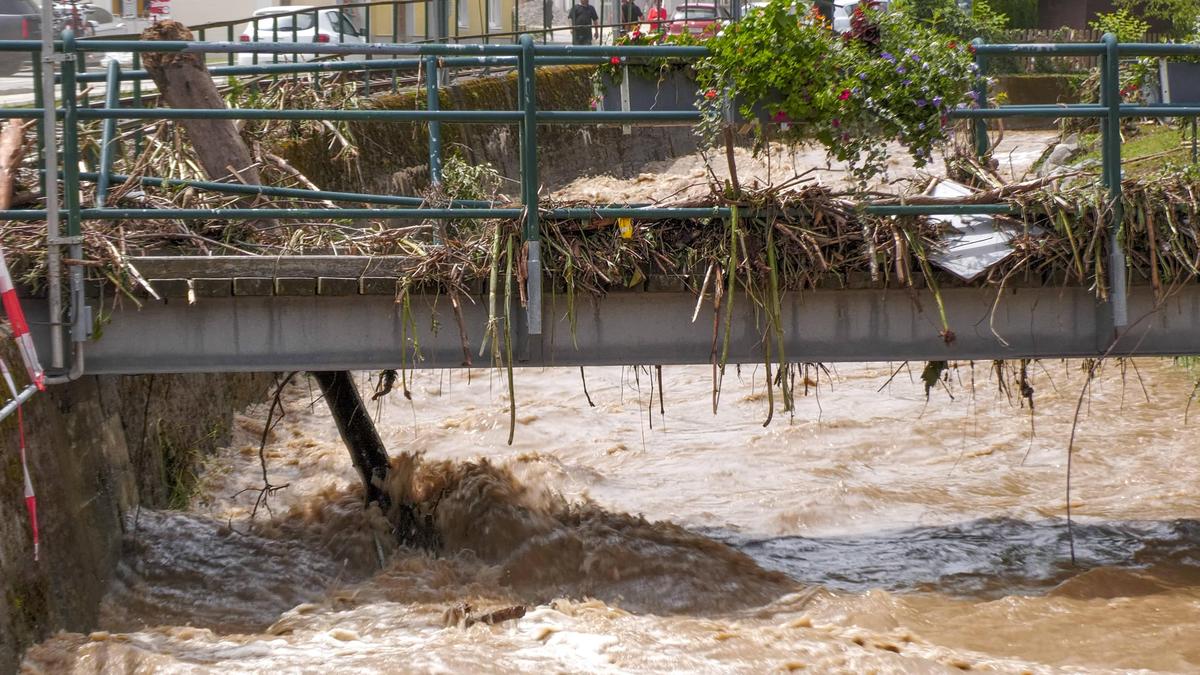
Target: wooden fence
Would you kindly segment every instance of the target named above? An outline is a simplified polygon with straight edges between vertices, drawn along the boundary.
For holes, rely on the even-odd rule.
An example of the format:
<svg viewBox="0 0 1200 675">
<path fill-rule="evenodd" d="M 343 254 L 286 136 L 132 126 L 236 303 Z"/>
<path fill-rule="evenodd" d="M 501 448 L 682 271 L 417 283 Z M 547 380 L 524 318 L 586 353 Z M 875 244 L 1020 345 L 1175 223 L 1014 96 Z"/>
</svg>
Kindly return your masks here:
<svg viewBox="0 0 1200 675">
<path fill-rule="evenodd" d="M 1089 56 L 1056 57 L 1042 56 L 1029 57 L 1004 57 L 991 60 L 991 71 L 999 73 L 1033 74 L 1040 73 L 1076 73 L 1087 72 L 1098 65 L 1098 57 Z M 1015 29 L 1007 31 L 1003 39 L 1010 43 L 1076 43 L 1099 42 L 1103 36 L 1102 32 L 1091 29 L 1060 28 L 1062 29 Z M 1154 43 L 1166 41 L 1166 33 L 1146 33 L 1143 41 Z"/>
</svg>

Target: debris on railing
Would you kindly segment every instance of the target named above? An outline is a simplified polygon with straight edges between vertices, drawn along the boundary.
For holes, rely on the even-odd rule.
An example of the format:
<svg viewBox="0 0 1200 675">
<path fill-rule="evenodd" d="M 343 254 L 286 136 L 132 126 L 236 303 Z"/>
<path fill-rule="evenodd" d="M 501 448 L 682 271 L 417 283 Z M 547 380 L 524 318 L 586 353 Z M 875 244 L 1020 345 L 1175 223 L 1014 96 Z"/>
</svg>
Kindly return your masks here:
<svg viewBox="0 0 1200 675">
<path fill-rule="evenodd" d="M 969 282 L 1010 256 L 1015 252 L 1013 240 L 1023 234 L 1036 237 L 1044 234 L 1044 230 L 1035 226 L 1018 227 L 1012 220 L 989 215 L 952 215 L 948 216 L 930 216 L 930 222 L 944 224 L 948 230 L 940 239 L 937 246 L 928 255 L 929 261 L 965 281 Z M 927 194 L 937 198 L 966 200 L 976 192 L 964 185 L 950 180 L 944 180 L 937 183 Z"/>
</svg>

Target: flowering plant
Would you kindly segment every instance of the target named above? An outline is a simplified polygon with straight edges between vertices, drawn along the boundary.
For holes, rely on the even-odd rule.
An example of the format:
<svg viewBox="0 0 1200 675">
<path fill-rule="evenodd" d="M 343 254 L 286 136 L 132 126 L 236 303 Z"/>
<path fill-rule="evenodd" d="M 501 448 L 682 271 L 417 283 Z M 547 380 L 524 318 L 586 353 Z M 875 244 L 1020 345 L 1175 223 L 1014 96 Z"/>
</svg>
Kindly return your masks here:
<svg viewBox="0 0 1200 675">
<path fill-rule="evenodd" d="M 615 84 L 621 82 L 625 65 L 637 75 L 651 79 L 658 78 L 664 70 L 672 68 L 685 68 L 690 60 L 675 58 L 659 58 L 626 64 L 624 59 L 614 56 L 600 66 L 593 75 L 593 81 L 597 84 L 601 83 L 605 78 Z M 662 31 L 643 32 L 639 29 L 614 38 L 614 46 L 642 46 L 655 45 L 688 46 L 704 44 L 704 40 L 687 32 L 675 35 L 668 34 Z"/>
<path fill-rule="evenodd" d="M 781 138 L 792 143 L 818 142 L 825 146 L 830 157 L 847 162 L 851 171 L 863 181 L 883 172 L 888 143 L 898 139 L 921 167 L 930 159 L 934 146 L 948 137 L 949 111 L 960 105 L 972 105 L 974 67 L 971 46 L 941 33 L 899 11 L 880 12 L 873 2 L 858 4 L 848 34 L 835 35 L 820 15 L 809 12 L 800 0 L 774 0 L 708 41 L 712 54 L 697 66 L 700 91 L 725 91 L 746 119 L 755 119 L 760 140 L 771 123 L 788 124 Z M 720 121 L 723 101 L 706 97 L 697 102 L 703 113 L 701 133 L 711 138 Z"/>
</svg>

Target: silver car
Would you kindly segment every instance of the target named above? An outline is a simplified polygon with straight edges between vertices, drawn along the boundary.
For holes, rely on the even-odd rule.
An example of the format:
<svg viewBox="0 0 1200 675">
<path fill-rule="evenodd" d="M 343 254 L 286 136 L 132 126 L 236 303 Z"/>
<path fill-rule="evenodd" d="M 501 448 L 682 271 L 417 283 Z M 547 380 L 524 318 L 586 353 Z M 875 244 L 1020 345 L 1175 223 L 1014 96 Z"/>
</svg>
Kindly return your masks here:
<svg viewBox="0 0 1200 675">
<path fill-rule="evenodd" d="M 254 21 L 249 24 L 239 39 L 243 42 L 316 44 L 366 44 L 366 38 L 345 13 L 335 8 L 304 6 L 286 6 L 260 9 L 253 13 Z M 239 53 L 239 64 L 282 62 L 293 60 L 293 54 L 264 54 Z M 298 55 L 300 61 L 310 60 L 318 55 L 310 53 Z M 362 60 L 363 55 L 350 55 L 345 58 L 352 60 Z"/>
</svg>

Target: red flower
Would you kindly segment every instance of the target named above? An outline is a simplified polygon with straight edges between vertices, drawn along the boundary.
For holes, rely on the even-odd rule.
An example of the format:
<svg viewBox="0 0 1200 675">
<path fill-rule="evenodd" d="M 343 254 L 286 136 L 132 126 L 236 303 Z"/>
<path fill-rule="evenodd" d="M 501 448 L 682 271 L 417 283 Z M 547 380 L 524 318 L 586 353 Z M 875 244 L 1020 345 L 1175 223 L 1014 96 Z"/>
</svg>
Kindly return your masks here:
<svg viewBox="0 0 1200 675">
<path fill-rule="evenodd" d="M 843 101 L 850 100 L 852 93 L 850 89 L 844 89 L 839 95 L 839 100 Z"/>
<path fill-rule="evenodd" d="M 957 49 L 958 45 L 956 41 L 952 40 L 948 43 L 947 47 L 950 49 Z"/>
<path fill-rule="evenodd" d="M 976 51 L 976 47 L 972 44 L 967 45 L 967 49 L 971 54 L 975 54 L 977 50 Z"/>
<path fill-rule="evenodd" d="M 621 61 L 620 57 L 614 56 L 610 59 L 611 64 L 615 65 L 619 65 Z"/>
<path fill-rule="evenodd" d="M 636 40 L 637 39 L 641 37 L 641 32 L 636 30 L 631 33 L 631 37 Z"/>
<path fill-rule="evenodd" d="M 713 89 L 709 89 L 704 93 L 705 98 L 710 100 L 716 98 L 717 92 Z"/>
<path fill-rule="evenodd" d="M 840 120 L 838 119 L 833 119 L 831 123 L 834 128 L 839 128 L 840 126 Z"/>
</svg>

